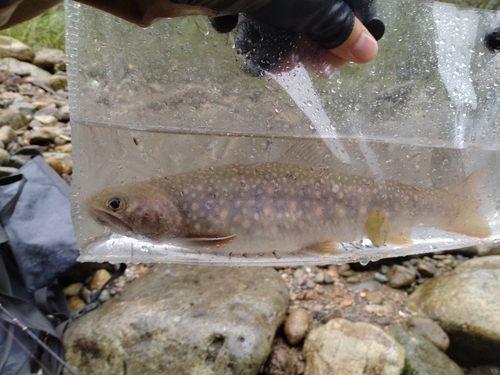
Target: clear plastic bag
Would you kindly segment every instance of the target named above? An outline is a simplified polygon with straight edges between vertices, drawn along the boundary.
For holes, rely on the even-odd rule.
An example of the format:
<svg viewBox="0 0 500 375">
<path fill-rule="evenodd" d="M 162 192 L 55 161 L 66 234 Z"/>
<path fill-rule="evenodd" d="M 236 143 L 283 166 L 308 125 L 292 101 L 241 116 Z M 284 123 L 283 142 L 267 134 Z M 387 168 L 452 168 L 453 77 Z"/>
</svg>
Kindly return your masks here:
<svg viewBox="0 0 500 375">
<path fill-rule="evenodd" d="M 217 34 L 203 16 L 163 20 L 145 30 L 104 13 L 73 2 L 67 2 L 67 40 L 73 145 L 73 218 L 83 261 L 204 263 L 242 265 L 326 264 L 369 260 L 470 246 L 500 241 L 499 205 L 500 135 L 500 55 L 485 48 L 484 36 L 500 24 L 500 13 L 433 2 L 381 0 L 377 9 L 387 28 L 375 61 L 364 66 L 349 64 L 326 78 L 312 73 L 301 63 L 289 63 L 286 69 L 255 77 L 242 72 L 245 57 L 237 54 L 233 35 Z"/>
</svg>

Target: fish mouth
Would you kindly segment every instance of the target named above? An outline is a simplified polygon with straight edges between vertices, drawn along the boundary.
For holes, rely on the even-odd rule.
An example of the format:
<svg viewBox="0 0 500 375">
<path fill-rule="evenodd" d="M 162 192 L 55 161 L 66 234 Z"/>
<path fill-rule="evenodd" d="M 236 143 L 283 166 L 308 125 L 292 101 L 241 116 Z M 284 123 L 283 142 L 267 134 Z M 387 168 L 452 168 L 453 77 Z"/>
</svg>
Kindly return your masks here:
<svg viewBox="0 0 500 375">
<path fill-rule="evenodd" d="M 116 229 L 122 232 L 129 232 L 133 231 L 131 227 L 126 224 L 120 219 L 105 211 L 90 209 L 89 211 L 91 216 L 96 222 L 100 224 L 111 228 Z"/>
</svg>

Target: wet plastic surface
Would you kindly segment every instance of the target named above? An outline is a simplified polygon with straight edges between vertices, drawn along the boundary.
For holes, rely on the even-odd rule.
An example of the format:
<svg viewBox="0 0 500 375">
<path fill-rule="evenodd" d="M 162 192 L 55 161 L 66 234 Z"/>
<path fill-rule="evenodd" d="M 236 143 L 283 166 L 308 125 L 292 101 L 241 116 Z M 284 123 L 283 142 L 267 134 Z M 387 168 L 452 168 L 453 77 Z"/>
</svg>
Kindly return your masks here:
<svg viewBox="0 0 500 375">
<path fill-rule="evenodd" d="M 76 3 L 67 3 L 69 72 L 72 128 L 74 142 L 73 217 L 82 254 L 79 260 L 202 263 L 245 265 L 274 265 L 362 261 L 477 245 L 483 242 L 500 241 L 498 173 L 500 166 L 500 56 L 486 48 L 484 36 L 500 24 L 500 14 L 432 2 L 384 1 L 377 7 L 387 29 L 376 62 L 363 66 L 349 65 L 325 78 L 308 71 L 307 59 L 291 59 L 261 78 L 248 76 L 240 69 L 245 58 L 237 55 L 231 37 L 215 33 L 204 17 L 164 20 L 145 30 Z M 168 177 L 176 181 L 183 173 L 194 173 L 192 188 L 204 190 L 196 198 L 196 206 L 177 207 L 182 225 L 174 237 L 149 235 L 135 215 L 132 224 L 108 207 L 113 218 L 93 220 L 89 210 L 89 199 L 105 189 Z M 211 200 L 210 182 L 197 179 L 208 169 L 217 173 L 230 164 L 252 169 L 260 163 L 292 165 L 302 170 L 328 171 L 331 196 L 319 191 L 322 177 L 316 174 L 313 186 L 307 180 L 303 196 L 293 194 L 281 178 L 267 174 L 260 183 L 274 184 L 282 199 L 271 199 L 249 213 L 248 207 L 261 196 L 249 189 L 247 196 L 237 174 L 233 195 L 224 201 Z M 142 207 L 159 198 L 150 186 L 134 185 L 127 190 L 134 199 L 143 195 Z M 425 202 L 386 189 L 395 181 L 401 189 L 421 193 Z M 223 220 L 210 221 L 209 214 L 221 220 L 222 202 L 228 204 L 232 225 Z M 192 187 L 187 183 L 175 193 L 170 185 L 163 195 L 179 204 L 174 195 Z M 334 186 L 345 177 L 353 180 L 359 181 L 335 190 Z M 446 209 L 429 203 L 436 194 L 446 203 Z M 477 231 L 477 221 L 486 220 L 490 233 Z M 381 192 L 366 195 L 366 180 Z M 470 174 L 477 175 L 473 184 L 464 182 Z M 476 207 L 470 207 L 470 196 L 476 197 Z M 207 206 L 203 217 L 199 215 L 199 206 Z M 318 217 L 328 225 L 314 225 Z M 160 215 L 158 220 L 166 220 L 172 216 Z M 402 213 L 410 200 L 413 206 Z M 340 191 L 351 199 L 338 197 Z"/>
</svg>

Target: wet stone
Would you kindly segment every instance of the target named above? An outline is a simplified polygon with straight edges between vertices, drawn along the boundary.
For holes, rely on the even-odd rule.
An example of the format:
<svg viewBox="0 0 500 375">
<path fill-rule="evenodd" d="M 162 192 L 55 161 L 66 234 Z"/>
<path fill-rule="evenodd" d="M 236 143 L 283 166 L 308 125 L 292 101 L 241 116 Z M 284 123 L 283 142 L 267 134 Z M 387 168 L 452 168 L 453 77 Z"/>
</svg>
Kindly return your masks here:
<svg viewBox="0 0 500 375">
<path fill-rule="evenodd" d="M 295 279 L 302 278 L 304 277 L 305 273 L 303 269 L 301 268 L 299 268 L 294 271 L 293 275 Z"/>
<path fill-rule="evenodd" d="M 10 153 L 4 149 L 0 149 L 0 165 L 3 165 L 7 163 L 10 159 Z"/>
<path fill-rule="evenodd" d="M 32 62 L 35 56 L 35 53 L 32 48 L 23 43 L 18 40 L 11 37 L 2 35 L 0 38 L 0 58 L 10 57 L 22 61 L 27 61 Z"/>
<path fill-rule="evenodd" d="M 8 176 L 16 172 L 19 169 L 11 167 L 0 166 L 0 177 L 3 177 Z"/>
<path fill-rule="evenodd" d="M 324 283 L 325 279 L 325 276 L 323 272 L 321 271 L 315 275 L 314 281 L 319 284 L 320 284 Z"/>
<path fill-rule="evenodd" d="M 345 279 L 346 282 L 351 284 L 358 283 L 360 280 L 360 276 L 356 274 L 353 274 Z M 353 270 L 352 272 L 354 273 Z"/>
<path fill-rule="evenodd" d="M 104 285 L 111 277 L 110 273 L 106 270 L 104 269 L 100 269 L 95 272 L 90 283 L 90 290 L 92 290 L 101 289 Z"/>
<path fill-rule="evenodd" d="M 410 286 L 414 282 L 416 278 L 416 272 L 413 270 L 403 266 L 399 265 L 393 265 L 391 269 L 388 274 L 389 280 L 389 286 L 396 288 L 402 288 Z"/>
<path fill-rule="evenodd" d="M 10 127 L 14 130 L 21 128 L 27 123 L 25 116 L 19 111 L 8 108 L 6 109 L 0 109 L 0 125 L 6 125 Z"/>
<path fill-rule="evenodd" d="M 75 312 L 85 307 L 87 305 L 86 304 L 82 299 L 77 296 L 72 296 L 68 301 L 68 306 L 71 311 Z"/>
<path fill-rule="evenodd" d="M 419 317 L 413 317 L 409 323 L 410 330 L 414 332 L 423 336 L 443 351 L 445 351 L 448 349 L 450 342 L 449 338 L 445 331 L 441 327 L 441 326 L 431 319 Z"/>
<path fill-rule="evenodd" d="M 408 306 L 416 315 L 429 317 L 438 323 L 449 336 L 450 345 L 446 353 L 461 365 L 467 366 L 480 365 L 486 363 L 500 365 L 500 313 L 500 256 L 490 256 L 473 259 L 459 264 L 452 272 L 429 279 L 421 285 L 417 289 L 410 297 Z"/>
<path fill-rule="evenodd" d="M 316 286 L 316 283 L 315 282 L 311 280 L 307 280 L 306 285 L 307 288 L 312 289 Z"/>
<path fill-rule="evenodd" d="M 264 364 L 270 352 L 276 330 L 284 320 L 288 303 L 288 290 L 278 272 L 270 268 L 190 266 L 159 264 L 150 269 L 147 273 L 127 286 L 125 290 L 97 309 L 86 314 L 72 323 L 64 335 L 67 362 L 82 375 L 96 374 L 96 368 L 100 374 L 123 375 L 125 366 L 128 374 L 154 375 L 163 374 L 187 375 L 196 374 L 226 374 L 230 368 L 232 374 L 245 375 L 255 375 Z M 248 286 L 243 291 L 236 286 L 241 284 Z"/>
<path fill-rule="evenodd" d="M 58 121 L 56 117 L 52 115 L 38 115 L 33 118 L 41 123 L 41 124 L 46 125 L 53 125 L 57 124 Z"/>
<path fill-rule="evenodd" d="M 417 269 L 421 275 L 425 276 L 430 277 L 434 276 L 436 272 L 436 266 L 432 263 L 428 261 L 420 260 L 417 264 Z"/>
<path fill-rule="evenodd" d="M 300 343 L 304 338 L 306 334 L 307 330 L 309 326 L 310 316 L 306 310 L 302 308 L 298 308 L 291 311 L 291 312 L 285 321 L 284 328 L 284 333 L 287 340 L 291 345 L 296 345 Z"/>
<path fill-rule="evenodd" d="M 8 107 L 11 109 L 16 110 L 24 114 L 25 115 L 33 115 L 34 111 L 35 111 L 35 107 L 29 103 L 28 103 L 24 101 L 15 101 Z"/>
<path fill-rule="evenodd" d="M 375 272 L 373 275 L 374 279 L 381 283 L 386 283 L 388 282 L 388 278 L 383 274 L 378 272 Z"/>
<path fill-rule="evenodd" d="M 308 290 L 307 290 L 305 294 L 304 299 L 309 300 L 316 300 L 320 297 L 319 296 L 316 290 L 312 289 Z"/>
<path fill-rule="evenodd" d="M 404 347 L 406 359 L 410 364 L 415 374 L 424 375 L 434 375 L 438 374 L 455 375 L 463 375 L 462 369 L 454 362 L 434 345 L 424 337 L 412 332 L 408 332 L 402 327 L 395 325 L 390 325 L 389 330 L 390 334 Z"/>
<path fill-rule="evenodd" d="M 334 282 L 333 278 L 331 277 L 329 273 L 324 273 L 324 284 L 333 284 Z"/>
<path fill-rule="evenodd" d="M 57 71 L 66 71 L 66 64 L 65 55 L 63 51 L 57 49 L 47 48 L 43 48 L 35 52 L 36 53 L 33 60 L 33 64 L 42 68 L 43 69 L 53 73 Z"/>
<path fill-rule="evenodd" d="M 73 296 L 78 295 L 81 289 L 83 288 L 84 284 L 82 283 L 73 283 L 64 288 L 64 292 L 65 296 L 69 297 Z"/>
<path fill-rule="evenodd" d="M 304 374 L 309 375 L 349 374 L 354 375 L 373 374 L 400 375 L 404 365 L 405 353 L 403 347 L 380 327 L 369 323 L 361 322 L 352 322 L 345 319 L 333 319 L 323 326 L 314 329 L 308 334 L 303 347 L 303 353 L 306 363 Z"/>
</svg>

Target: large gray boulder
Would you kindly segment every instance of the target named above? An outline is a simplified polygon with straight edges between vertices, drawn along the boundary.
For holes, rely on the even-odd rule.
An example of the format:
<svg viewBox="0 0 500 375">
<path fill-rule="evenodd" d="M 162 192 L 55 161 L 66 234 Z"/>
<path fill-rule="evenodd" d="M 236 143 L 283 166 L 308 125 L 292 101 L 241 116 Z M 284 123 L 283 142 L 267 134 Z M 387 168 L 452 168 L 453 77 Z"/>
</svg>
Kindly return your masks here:
<svg viewBox="0 0 500 375">
<path fill-rule="evenodd" d="M 135 374 L 145 375 L 170 374 L 224 375 L 229 374 L 257 374 L 269 354 L 276 329 L 284 320 L 288 302 L 287 287 L 277 272 L 269 268 L 238 268 L 201 266 L 157 265 L 144 276 L 127 287 L 122 295 L 73 322 L 65 334 L 66 359 L 81 375 L 100 374 L 114 375 Z"/>
<path fill-rule="evenodd" d="M 334 374 L 355 375 L 367 375 L 371 374 L 386 375 L 400 375 L 403 369 L 405 360 L 405 351 L 399 343 L 379 326 L 363 322 L 354 322 L 344 319 L 332 319 L 326 324 L 312 330 L 306 338 L 303 348 L 303 353 L 306 363 L 304 375 L 330 375 Z"/>
<path fill-rule="evenodd" d="M 423 284 L 409 297 L 409 308 L 417 314 L 426 316 L 438 322 L 450 337 L 450 347 L 446 353 L 460 364 L 467 365 L 490 363 L 500 365 L 500 256 L 491 256 L 489 257 L 477 258 L 460 264 L 453 272 L 433 279 L 429 279 Z"/>
</svg>

